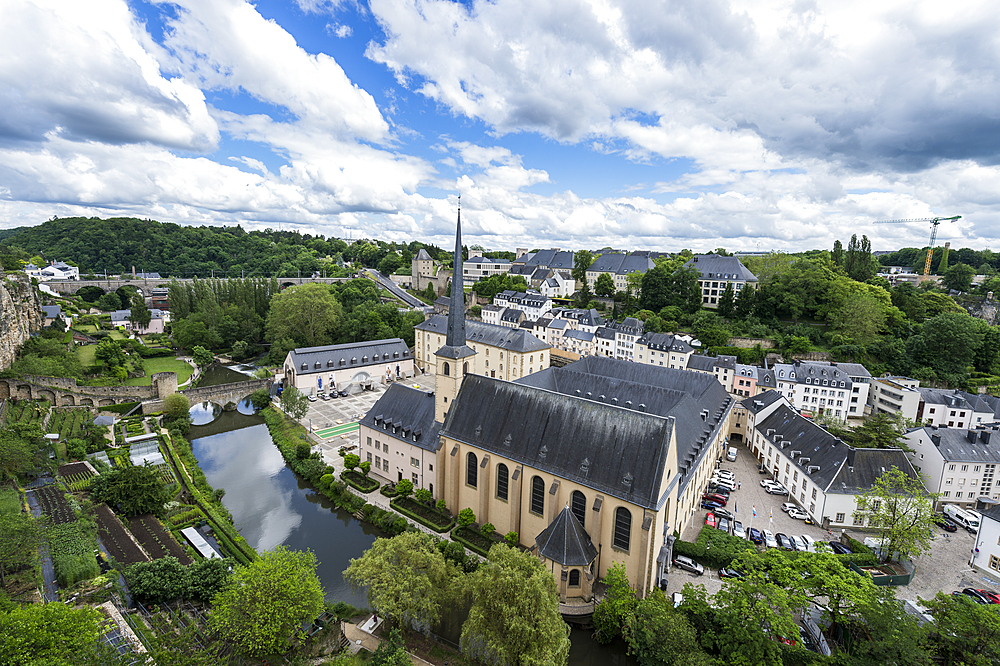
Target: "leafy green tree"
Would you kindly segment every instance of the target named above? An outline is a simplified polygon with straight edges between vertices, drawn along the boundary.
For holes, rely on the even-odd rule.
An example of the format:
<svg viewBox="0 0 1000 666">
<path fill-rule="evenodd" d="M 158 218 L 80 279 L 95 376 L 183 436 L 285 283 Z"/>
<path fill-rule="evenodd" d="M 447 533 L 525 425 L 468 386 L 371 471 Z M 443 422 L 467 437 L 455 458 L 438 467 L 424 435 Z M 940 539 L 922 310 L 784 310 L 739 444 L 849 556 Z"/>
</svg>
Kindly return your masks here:
<svg viewBox="0 0 1000 666">
<path fill-rule="evenodd" d="M 45 523 L 25 513 L 12 513 L 0 515 L 0 546 L 0 588 L 4 588 L 6 584 L 5 574 L 30 565 L 36 560 L 38 553 L 38 548 L 45 534 Z"/>
<path fill-rule="evenodd" d="M 389 634 L 388 640 L 383 640 L 367 662 L 369 666 L 412 666 L 412 660 L 407 652 L 400 632 L 398 628 L 393 628 Z"/>
<path fill-rule="evenodd" d="M 399 497 L 407 497 L 413 493 L 413 485 L 411 480 L 404 479 L 397 482 L 396 486 L 396 490 Z"/>
<path fill-rule="evenodd" d="M 319 283 L 309 283 L 295 287 L 290 287 L 272 298 L 267 319 L 267 338 L 272 341 L 287 338 L 295 340 L 303 346 L 318 346 L 329 342 L 344 316 L 343 308 L 327 286 Z"/>
<path fill-rule="evenodd" d="M 205 367 L 210 365 L 214 362 L 215 358 L 212 352 L 199 345 L 197 345 L 192 348 L 192 358 L 199 367 Z"/>
<path fill-rule="evenodd" d="M 594 258 L 592 253 L 586 250 L 579 250 L 574 255 L 574 266 L 571 273 L 576 283 L 578 288 L 582 288 L 587 282 L 586 276 L 586 272 L 594 262 Z"/>
<path fill-rule="evenodd" d="M 594 293 L 600 296 L 607 297 L 613 296 L 615 289 L 615 284 L 609 273 L 601 273 L 596 280 L 594 286 Z"/>
<path fill-rule="evenodd" d="M 726 287 L 720 297 L 717 306 L 717 310 L 720 316 L 728 319 L 734 315 L 735 311 L 736 296 L 732 282 L 727 282 Z"/>
<path fill-rule="evenodd" d="M 213 611 L 209 618 L 210 625 L 240 654 L 255 656 L 285 652 L 293 646 L 296 634 L 305 622 L 315 619 L 324 610 L 324 595 L 322 586 L 316 573 L 317 559 L 311 551 L 295 551 L 279 546 L 273 550 L 260 553 L 260 557 L 247 566 L 236 565 L 231 584 L 216 595 L 213 601 Z"/>
<path fill-rule="evenodd" d="M 102 617 L 96 609 L 88 607 L 76 608 L 60 603 L 30 604 L 0 612 L 0 653 L 3 664 L 14 666 L 66 666 L 83 663 L 81 657 L 89 653 L 103 632 L 100 627 Z"/>
<path fill-rule="evenodd" d="M 701 290 L 698 285 L 699 275 L 696 269 L 681 265 L 676 267 L 669 263 L 662 263 L 643 274 L 641 282 L 641 294 L 639 308 L 658 311 L 665 307 L 676 306 L 689 313 L 697 312 L 701 306 Z"/>
<path fill-rule="evenodd" d="M 868 345 L 876 340 L 879 332 L 885 323 L 887 316 L 885 306 L 875 298 L 865 293 L 856 293 L 848 298 L 840 309 L 831 314 L 830 320 L 836 330 L 849 337 L 858 345 Z"/>
<path fill-rule="evenodd" d="M 922 642 L 939 663 L 958 666 L 985 666 L 1000 663 L 1000 615 L 993 605 L 979 605 L 964 597 L 938 592 L 932 600 L 919 599 L 936 621 L 925 626 Z"/>
<path fill-rule="evenodd" d="M 296 387 L 288 387 L 283 390 L 280 397 L 280 404 L 283 411 L 294 419 L 299 420 L 306 416 L 309 410 L 309 401 L 307 395 L 301 392 Z"/>
<path fill-rule="evenodd" d="M 261 388 L 250 394 L 249 398 L 252 405 L 256 411 L 260 411 L 270 405 L 271 399 L 269 390 L 266 388 Z"/>
<path fill-rule="evenodd" d="M 345 467 L 347 470 L 352 471 L 356 469 L 360 463 L 360 457 L 356 454 L 347 454 L 344 459 Z"/>
<path fill-rule="evenodd" d="M 133 326 L 133 329 L 146 329 L 151 322 L 152 316 L 150 309 L 146 306 L 144 298 L 137 293 L 132 295 L 129 319 Z"/>
<path fill-rule="evenodd" d="M 468 527 L 476 522 L 476 516 L 472 509 L 467 507 L 463 509 L 459 512 L 457 522 L 460 527 Z"/>
<path fill-rule="evenodd" d="M 519 536 L 518 532 L 512 531 L 508 531 L 504 536 L 504 542 L 511 548 L 517 548 L 519 541 Z"/>
<path fill-rule="evenodd" d="M 621 563 L 614 563 L 608 570 L 607 576 L 602 581 L 607 587 L 604 599 L 597 603 L 594 610 L 593 621 L 595 628 L 595 637 L 601 644 L 607 644 L 621 636 L 624 629 L 630 623 L 637 604 L 637 597 L 629 582 L 625 565 Z"/>
<path fill-rule="evenodd" d="M 125 571 L 125 576 L 130 590 L 133 595 L 145 603 L 160 603 L 172 601 L 186 596 L 191 583 L 191 576 L 189 570 L 174 557 L 167 557 L 158 558 L 152 562 L 141 562 L 128 566 Z"/>
<path fill-rule="evenodd" d="M 369 475 L 371 467 L 371 462 L 365 461 L 360 463 L 359 467 L 363 475 L 367 478 Z"/>
<path fill-rule="evenodd" d="M 943 274 L 942 282 L 947 289 L 964 292 L 969 291 L 976 270 L 973 267 L 963 263 L 957 263 L 947 268 Z"/>
<path fill-rule="evenodd" d="M 852 431 L 848 436 L 853 446 L 867 448 L 900 448 L 909 451 L 905 438 L 908 428 L 912 425 L 899 413 L 889 414 L 883 412 L 876 415 L 866 418 L 863 424 Z"/>
<path fill-rule="evenodd" d="M 965 382 L 968 370 L 983 342 L 983 335 L 971 317 L 964 313 L 942 313 L 924 322 L 919 333 L 912 336 L 906 341 L 906 352 L 916 366 L 930 366 L 938 375 L 956 386 Z"/>
<path fill-rule="evenodd" d="M 492 547 L 486 562 L 466 578 L 467 590 L 472 599 L 472 606 L 463 627 L 460 640 L 462 652 L 471 657 L 489 663 L 563 666 L 567 663 L 570 645 L 569 628 L 560 615 L 558 591 L 553 575 L 532 554 L 498 544 Z"/>
<path fill-rule="evenodd" d="M 432 494 L 430 490 L 425 488 L 419 488 L 414 491 L 414 495 L 416 500 L 420 502 L 425 504 L 429 504 L 432 502 L 433 498 Z"/>
<path fill-rule="evenodd" d="M 95 353 L 96 358 L 109 368 L 119 367 L 124 365 L 127 358 L 126 354 L 121 345 L 118 341 L 110 338 L 105 338 L 98 343 Z"/>
<path fill-rule="evenodd" d="M 830 549 L 824 548 L 821 552 L 800 554 L 792 563 L 792 568 L 800 573 L 800 582 L 796 582 L 801 590 L 835 627 L 842 626 L 847 619 L 867 613 L 877 605 L 894 603 L 894 595 L 890 589 L 876 586 L 870 577 L 861 575 L 851 570 Z"/>
<path fill-rule="evenodd" d="M 683 612 L 675 609 L 660 589 L 654 589 L 643 599 L 636 603 L 634 611 L 629 615 L 625 632 L 630 654 L 635 655 L 640 665 L 685 666 L 709 666 L 716 663 L 699 645 L 696 631 Z"/>
<path fill-rule="evenodd" d="M 164 406 L 164 413 L 168 420 L 175 420 L 188 417 L 190 412 L 190 402 L 186 395 L 179 393 L 173 393 L 166 397 L 163 402 Z"/>
<path fill-rule="evenodd" d="M 831 261 L 838 266 L 843 266 L 844 260 L 844 251 L 843 246 L 840 240 L 836 240 L 834 243 L 833 249 L 831 253 Z"/>
<path fill-rule="evenodd" d="M 369 604 L 376 613 L 402 626 L 406 626 L 427 634 L 433 624 L 441 619 L 444 607 L 452 600 L 454 570 L 449 568 L 442 553 L 438 550 L 430 537 L 422 532 L 405 532 L 391 539 L 379 538 L 359 559 L 352 559 L 343 577 L 356 589 L 366 589 Z"/>
<path fill-rule="evenodd" d="M 170 498 L 169 492 L 161 480 L 159 475 L 147 462 L 144 466 L 134 465 L 122 468 L 115 468 L 108 472 L 100 475 L 95 479 L 90 488 L 91 496 L 96 502 L 104 502 L 126 516 L 135 516 L 149 513 L 158 516 L 163 516 L 163 506 Z"/>
<path fill-rule="evenodd" d="M 122 305 L 121 301 L 116 292 L 109 292 L 99 297 L 95 302 L 95 306 L 99 309 L 106 312 L 120 310 Z"/>
<path fill-rule="evenodd" d="M 855 517 L 868 517 L 868 525 L 879 528 L 883 561 L 896 557 L 916 557 L 930 550 L 934 537 L 934 510 L 933 505 L 936 495 L 927 493 L 921 480 L 905 473 L 894 466 L 880 475 L 873 486 L 858 496 Z"/>
</svg>

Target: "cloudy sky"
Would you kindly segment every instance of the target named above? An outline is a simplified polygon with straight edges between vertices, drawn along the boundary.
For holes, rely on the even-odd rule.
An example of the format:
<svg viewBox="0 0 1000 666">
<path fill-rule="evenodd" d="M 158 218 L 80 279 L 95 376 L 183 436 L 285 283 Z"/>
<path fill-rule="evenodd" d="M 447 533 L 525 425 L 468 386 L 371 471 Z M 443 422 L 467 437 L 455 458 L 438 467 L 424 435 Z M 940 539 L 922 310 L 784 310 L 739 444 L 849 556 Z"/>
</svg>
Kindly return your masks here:
<svg viewBox="0 0 1000 666">
<path fill-rule="evenodd" d="M 758 250 L 823 248 L 866 232 L 876 250 L 927 244 L 928 224 L 871 225 L 872 220 L 962 215 L 963 220 L 941 224 L 939 238 L 960 247 L 1000 249 L 1000 11 L 994 2 L 806 0 L 783 1 L 651 0 L 258 0 L 3 0 L 0 4 L 0 228 L 37 224 L 54 216 L 134 216 L 187 224 L 242 224 L 246 228 L 280 228 L 333 236 L 447 242 L 460 192 L 467 240 L 495 249 L 529 246 Z"/>
</svg>

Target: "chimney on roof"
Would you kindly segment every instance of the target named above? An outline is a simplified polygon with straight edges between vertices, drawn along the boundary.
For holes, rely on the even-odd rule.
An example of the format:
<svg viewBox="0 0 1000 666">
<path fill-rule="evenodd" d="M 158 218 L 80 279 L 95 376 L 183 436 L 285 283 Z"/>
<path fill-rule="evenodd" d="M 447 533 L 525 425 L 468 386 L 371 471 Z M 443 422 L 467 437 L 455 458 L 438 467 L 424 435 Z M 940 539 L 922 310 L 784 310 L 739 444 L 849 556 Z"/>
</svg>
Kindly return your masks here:
<svg viewBox="0 0 1000 666">
<path fill-rule="evenodd" d="M 941 436 L 938 434 L 932 434 L 930 438 L 934 445 L 939 447 L 941 443 Z"/>
<path fill-rule="evenodd" d="M 977 435 L 975 431 L 970 429 L 967 433 L 967 441 L 974 444 L 977 438 Z"/>
<path fill-rule="evenodd" d="M 847 463 L 850 468 L 854 468 L 854 463 L 856 450 L 852 447 L 848 449 L 847 459 Z"/>
<path fill-rule="evenodd" d="M 983 444 L 989 444 L 992 435 L 991 431 L 985 430 L 980 432 L 980 439 Z"/>
</svg>

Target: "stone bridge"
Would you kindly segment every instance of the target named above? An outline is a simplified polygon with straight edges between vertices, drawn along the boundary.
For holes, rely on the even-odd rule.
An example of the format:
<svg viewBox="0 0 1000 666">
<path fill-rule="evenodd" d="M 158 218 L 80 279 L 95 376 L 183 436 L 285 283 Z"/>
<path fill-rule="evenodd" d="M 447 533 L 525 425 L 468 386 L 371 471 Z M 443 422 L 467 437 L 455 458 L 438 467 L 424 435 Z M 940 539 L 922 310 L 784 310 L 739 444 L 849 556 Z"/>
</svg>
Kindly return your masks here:
<svg viewBox="0 0 1000 666">
<path fill-rule="evenodd" d="M 78 406 L 99 407 L 128 402 L 141 402 L 143 414 L 162 411 L 164 398 L 177 391 L 177 378 L 174 372 L 164 372 L 151 375 L 151 386 L 114 386 L 106 387 L 78 386 L 75 378 L 28 376 L 21 378 L 0 378 L 0 399 L 33 400 L 46 400 L 55 406 Z M 209 401 L 225 406 L 229 402 L 237 403 L 254 391 L 260 388 L 270 387 L 272 379 L 254 379 L 221 385 L 187 389 L 179 392 L 187 397 L 192 404 Z"/>
<path fill-rule="evenodd" d="M 43 283 L 56 292 L 62 294 L 74 294 L 81 288 L 85 286 L 96 286 L 107 291 L 113 291 L 123 286 L 130 285 L 134 287 L 145 296 L 149 296 L 153 288 L 168 288 L 173 279 L 168 278 L 150 279 L 122 277 L 118 279 L 96 280 L 51 280 Z M 296 286 L 307 283 L 314 282 L 329 284 L 347 281 L 351 278 L 289 278 L 276 278 L 282 288 L 289 286 Z M 194 279 L 187 278 L 175 280 L 180 283 L 191 283 Z"/>
</svg>

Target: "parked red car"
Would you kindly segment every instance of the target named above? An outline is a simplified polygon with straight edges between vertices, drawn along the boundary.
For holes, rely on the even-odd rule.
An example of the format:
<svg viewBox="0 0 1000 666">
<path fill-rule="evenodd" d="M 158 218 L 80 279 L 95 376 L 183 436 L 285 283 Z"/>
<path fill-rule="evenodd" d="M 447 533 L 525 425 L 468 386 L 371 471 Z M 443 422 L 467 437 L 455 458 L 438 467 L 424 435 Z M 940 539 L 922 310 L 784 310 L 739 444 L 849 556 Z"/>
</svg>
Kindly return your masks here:
<svg viewBox="0 0 1000 666">
<path fill-rule="evenodd" d="M 720 503 L 722 506 L 726 506 L 727 502 L 727 498 L 723 495 L 716 493 L 703 493 L 703 499 L 712 501 Z"/>
<path fill-rule="evenodd" d="M 716 527 L 716 518 L 713 513 L 709 512 L 706 516 L 705 520 L 705 524 L 712 527 Z"/>
</svg>

